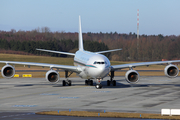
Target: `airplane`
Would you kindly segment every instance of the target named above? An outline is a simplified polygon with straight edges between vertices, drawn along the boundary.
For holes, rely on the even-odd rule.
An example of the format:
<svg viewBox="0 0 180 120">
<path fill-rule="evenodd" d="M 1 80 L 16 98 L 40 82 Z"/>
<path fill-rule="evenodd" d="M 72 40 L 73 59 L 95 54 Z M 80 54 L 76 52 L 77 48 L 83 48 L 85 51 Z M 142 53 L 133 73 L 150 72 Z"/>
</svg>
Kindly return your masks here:
<svg viewBox="0 0 180 120">
<path fill-rule="evenodd" d="M 55 83 L 59 82 L 60 78 L 59 73 L 55 70 L 53 69 L 57 69 L 57 70 L 61 69 L 65 71 L 65 80 L 62 81 L 62 85 L 64 86 L 68 85 L 71 86 L 71 82 L 68 78 L 73 72 L 78 74 L 78 76 L 85 80 L 85 85 L 93 85 L 93 80 L 91 79 L 96 79 L 97 81 L 95 86 L 97 89 L 101 89 L 102 87 L 101 83 L 103 79 L 104 78 L 109 75 L 111 80 L 107 80 L 107 86 L 111 85 L 116 86 L 116 80 L 114 80 L 114 72 L 125 68 L 129 68 L 125 75 L 125 78 L 128 83 L 133 84 L 137 83 L 139 80 L 139 73 L 135 70 L 132 69 L 139 66 L 159 65 L 166 64 L 168 64 L 167 65 L 164 70 L 165 75 L 168 77 L 173 78 L 178 76 L 179 72 L 178 66 L 171 64 L 176 62 L 180 62 L 180 60 L 163 61 L 149 62 L 134 63 L 118 65 L 111 65 L 110 60 L 105 56 L 101 53 L 113 52 L 114 51 L 123 50 L 121 49 L 116 49 L 104 51 L 94 52 L 92 52 L 84 50 L 83 44 L 83 40 L 81 24 L 81 18 L 79 15 L 79 50 L 74 53 L 70 53 L 66 52 L 56 51 L 41 49 L 35 49 L 40 51 L 56 53 L 69 55 L 74 56 L 74 66 L 64 65 L 52 64 L 40 63 L 26 62 L 6 61 L 0 61 L 0 63 L 5 63 L 6 65 L 2 67 L 1 72 L 2 76 L 6 78 L 12 78 L 15 74 L 15 68 L 11 65 L 9 64 L 18 64 L 23 65 L 34 66 L 49 67 L 50 69 L 51 70 L 47 71 L 46 76 L 45 75 L 46 80 L 52 83 Z"/>
</svg>

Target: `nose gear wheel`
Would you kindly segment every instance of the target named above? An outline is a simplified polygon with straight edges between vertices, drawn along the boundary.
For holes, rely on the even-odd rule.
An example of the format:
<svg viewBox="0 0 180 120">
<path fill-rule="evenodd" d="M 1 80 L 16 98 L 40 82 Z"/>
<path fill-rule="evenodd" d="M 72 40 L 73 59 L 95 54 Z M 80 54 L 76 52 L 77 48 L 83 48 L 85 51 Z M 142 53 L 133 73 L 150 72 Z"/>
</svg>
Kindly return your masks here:
<svg viewBox="0 0 180 120">
<path fill-rule="evenodd" d="M 102 85 L 101 84 L 97 84 L 95 87 L 97 88 L 95 89 L 101 89 L 102 87 Z"/>
</svg>

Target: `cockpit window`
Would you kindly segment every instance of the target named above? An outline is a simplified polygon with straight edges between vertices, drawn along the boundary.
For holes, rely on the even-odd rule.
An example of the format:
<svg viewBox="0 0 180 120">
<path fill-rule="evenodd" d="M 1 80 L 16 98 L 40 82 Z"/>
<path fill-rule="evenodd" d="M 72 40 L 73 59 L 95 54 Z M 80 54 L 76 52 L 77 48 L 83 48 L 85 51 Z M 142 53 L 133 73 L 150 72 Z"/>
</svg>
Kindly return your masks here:
<svg viewBox="0 0 180 120">
<path fill-rule="evenodd" d="M 95 61 L 94 64 L 107 64 L 106 60 L 105 62 L 99 62 Z"/>
</svg>

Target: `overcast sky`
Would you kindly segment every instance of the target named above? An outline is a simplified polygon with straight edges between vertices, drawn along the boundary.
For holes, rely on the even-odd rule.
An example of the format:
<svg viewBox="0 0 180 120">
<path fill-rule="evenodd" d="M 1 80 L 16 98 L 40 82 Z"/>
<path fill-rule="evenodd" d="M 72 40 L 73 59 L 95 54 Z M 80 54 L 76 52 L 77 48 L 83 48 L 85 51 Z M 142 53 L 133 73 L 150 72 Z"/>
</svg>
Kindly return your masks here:
<svg viewBox="0 0 180 120">
<path fill-rule="evenodd" d="M 0 0 L 0 30 L 6 31 L 10 31 L 11 29 L 28 31 L 35 29 L 39 27 L 49 27 L 52 32 L 58 31 L 73 32 L 78 32 L 78 16 L 81 15 L 82 23 L 82 28 L 83 32 L 104 32 L 102 33 L 111 32 L 125 33 L 129 34 L 130 32 L 137 33 L 137 9 L 139 9 L 139 28 L 140 34 L 153 35 L 163 34 L 164 35 L 180 35 L 180 0 Z"/>
</svg>

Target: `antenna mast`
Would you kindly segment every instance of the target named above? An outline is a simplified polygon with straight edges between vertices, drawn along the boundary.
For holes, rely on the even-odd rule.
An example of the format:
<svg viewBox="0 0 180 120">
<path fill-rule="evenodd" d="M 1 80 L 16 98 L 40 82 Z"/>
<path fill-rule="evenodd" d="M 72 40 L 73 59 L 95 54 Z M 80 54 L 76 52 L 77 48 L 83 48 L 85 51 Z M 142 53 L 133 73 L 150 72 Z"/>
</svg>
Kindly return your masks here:
<svg viewBox="0 0 180 120">
<path fill-rule="evenodd" d="M 137 9 L 137 39 L 139 39 L 139 9 Z"/>
<path fill-rule="evenodd" d="M 139 60 L 139 9 L 137 9 L 137 58 L 138 56 L 137 60 Z"/>
</svg>

